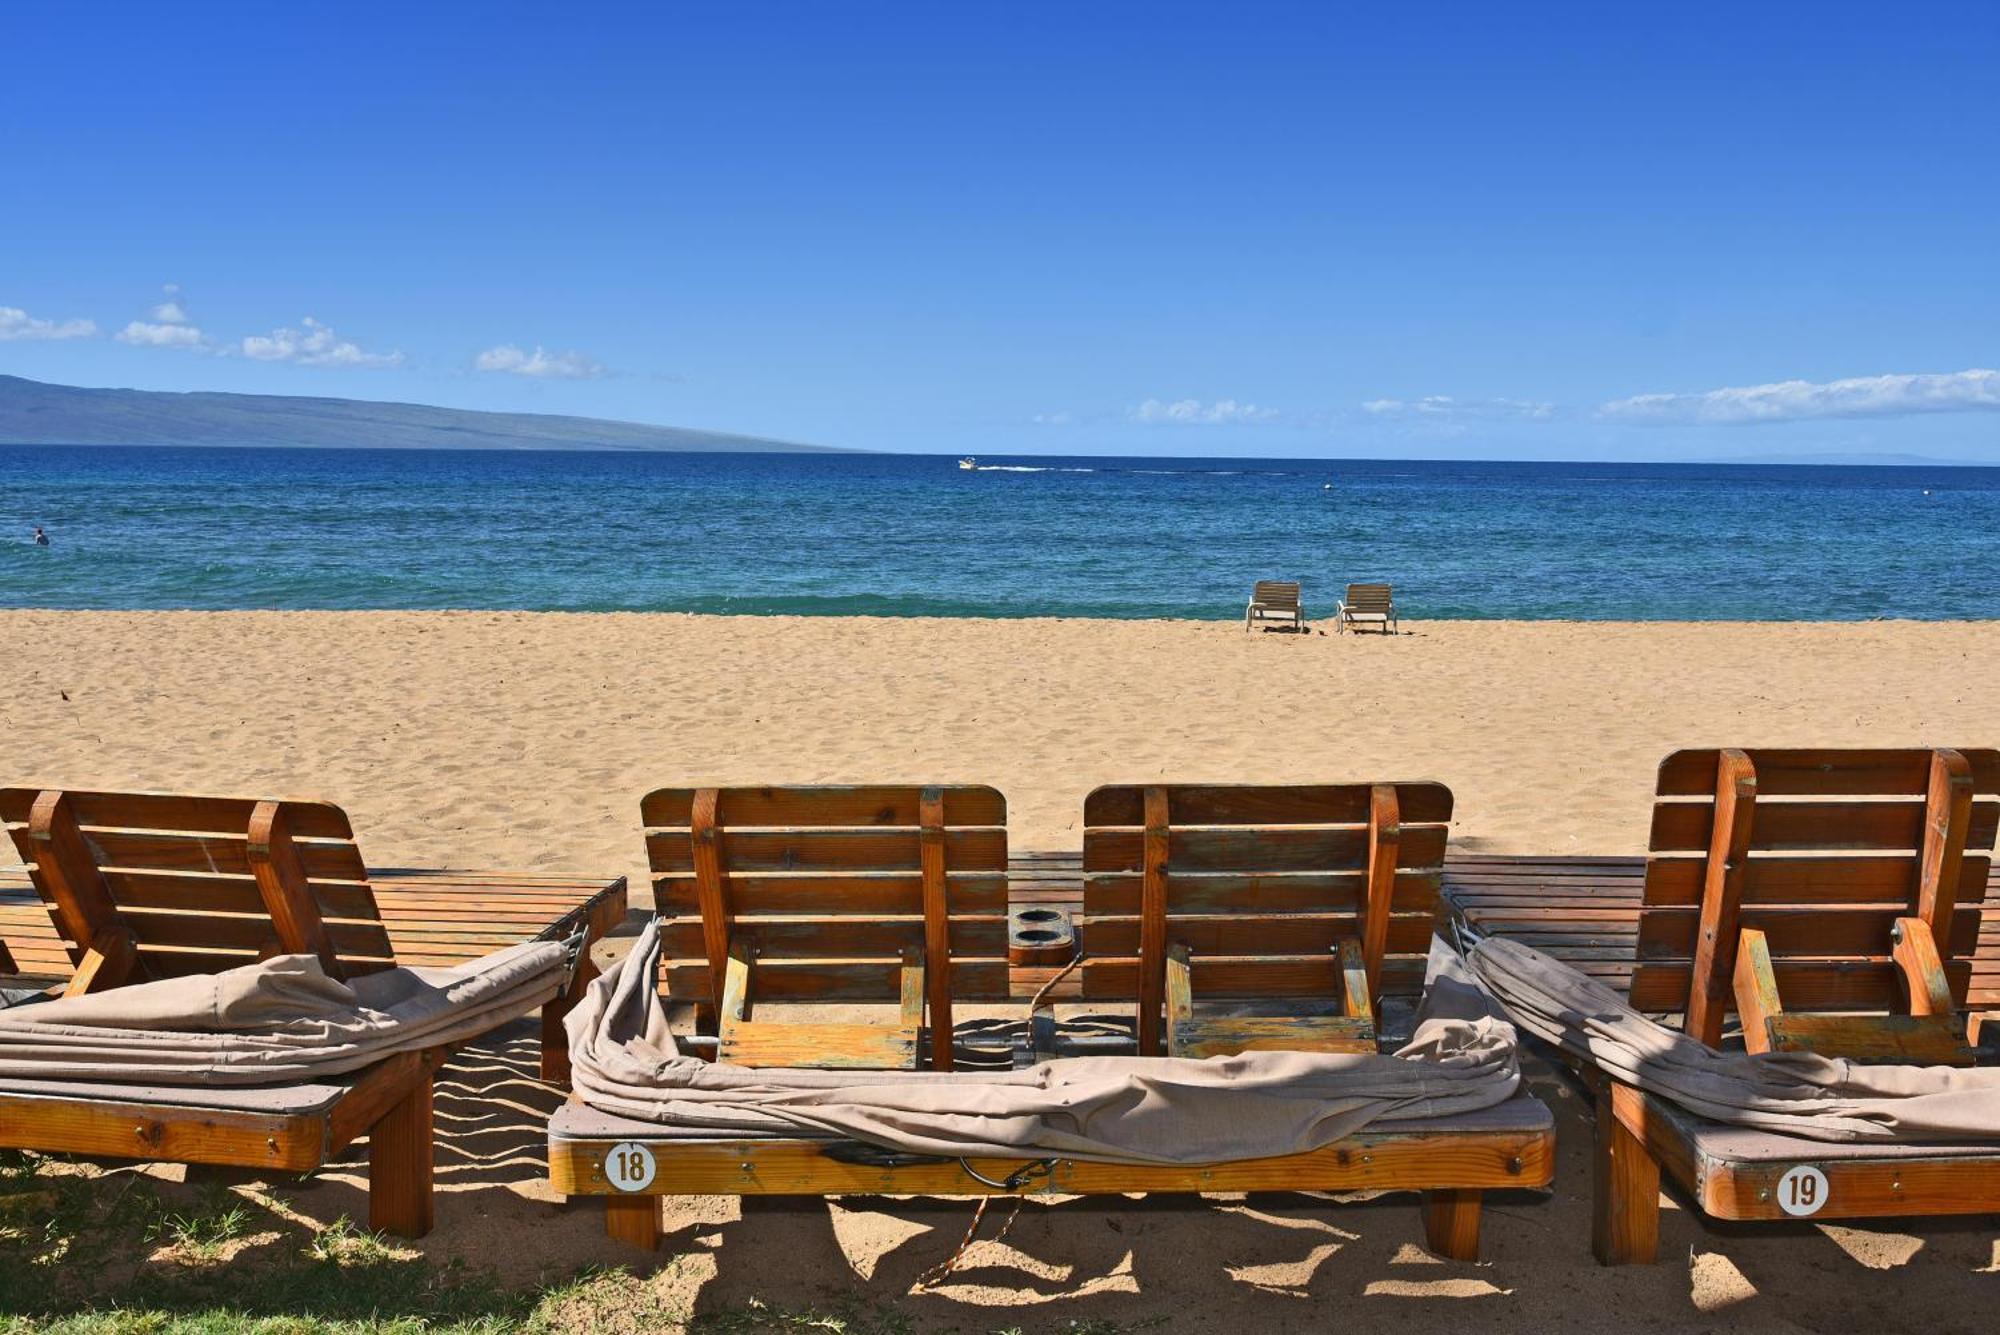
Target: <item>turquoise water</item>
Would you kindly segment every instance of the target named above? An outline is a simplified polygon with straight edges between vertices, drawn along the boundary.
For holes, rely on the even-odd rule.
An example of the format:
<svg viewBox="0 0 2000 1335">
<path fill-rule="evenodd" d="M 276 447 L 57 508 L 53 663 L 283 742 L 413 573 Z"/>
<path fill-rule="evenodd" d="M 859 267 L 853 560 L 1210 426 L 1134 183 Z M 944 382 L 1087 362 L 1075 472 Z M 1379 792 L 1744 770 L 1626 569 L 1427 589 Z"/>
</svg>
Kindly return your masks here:
<svg viewBox="0 0 2000 1335">
<path fill-rule="evenodd" d="M 1411 618 L 2000 618 L 2000 469 L 1023 458 L 967 473 L 950 457 L 144 449 L 0 446 L 0 606 L 90 608 L 441 608 L 638 609 L 748 613 L 1235 618 L 1255 577 L 1304 580 L 1310 615 L 1325 615 L 1347 581 L 1388 580 Z M 53 535 L 46 549 L 27 541 L 35 523 Z"/>
</svg>

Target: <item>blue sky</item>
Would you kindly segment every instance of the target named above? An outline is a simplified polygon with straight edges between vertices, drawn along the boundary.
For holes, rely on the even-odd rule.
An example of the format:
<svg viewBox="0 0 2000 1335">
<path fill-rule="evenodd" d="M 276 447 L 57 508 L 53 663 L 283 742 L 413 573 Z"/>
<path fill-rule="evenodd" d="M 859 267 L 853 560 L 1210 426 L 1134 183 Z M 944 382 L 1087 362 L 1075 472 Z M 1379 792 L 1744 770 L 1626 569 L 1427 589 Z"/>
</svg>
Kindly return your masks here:
<svg viewBox="0 0 2000 1335">
<path fill-rule="evenodd" d="M 2000 462 L 2000 4 L 1747 6 L 923 5 L 508 6 L 37 5 L 0 8 L 0 372 L 87 385 L 329 395 L 616 417 L 859 447 L 928 451 L 1701 459 L 1816 453 L 1901 453 Z"/>
</svg>

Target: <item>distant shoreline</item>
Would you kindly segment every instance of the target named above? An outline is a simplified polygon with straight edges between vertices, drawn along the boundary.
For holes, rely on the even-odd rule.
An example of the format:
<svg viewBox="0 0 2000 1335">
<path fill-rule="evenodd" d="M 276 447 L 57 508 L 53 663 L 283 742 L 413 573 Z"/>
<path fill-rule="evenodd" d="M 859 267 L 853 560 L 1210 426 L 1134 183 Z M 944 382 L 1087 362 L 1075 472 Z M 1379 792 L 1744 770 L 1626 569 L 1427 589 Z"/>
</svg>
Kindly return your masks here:
<svg viewBox="0 0 2000 1335">
<path fill-rule="evenodd" d="M 1048 452 L 990 452 L 975 456 L 1002 465 L 1044 465 L 1051 461 L 1086 459 L 1113 466 L 1167 458 L 1190 464 L 1289 464 L 1333 468 L 1345 465 L 1460 465 L 1490 467 L 1599 466 L 1617 468 L 1780 469 L 1946 469 L 2000 471 L 2000 461 L 1962 460 L 1934 456 L 1855 454 L 1808 454 L 1689 459 L 1574 457 L 1499 458 L 1490 456 L 1238 455 L 1103 455 Z M 507 444 L 391 445 L 270 441 L 109 441 L 0 438 L 0 449 L 135 449 L 169 451 L 253 450 L 370 454 L 545 454 L 570 456 L 655 454 L 684 456 L 757 454 L 770 455 L 809 455 L 831 459 L 913 459 L 952 461 L 968 456 L 965 450 L 909 451 L 768 441 L 749 447 L 714 448 L 603 444 L 552 445 L 533 443 Z M 650 428 L 728 439 L 725 434 L 678 428 Z"/>
</svg>

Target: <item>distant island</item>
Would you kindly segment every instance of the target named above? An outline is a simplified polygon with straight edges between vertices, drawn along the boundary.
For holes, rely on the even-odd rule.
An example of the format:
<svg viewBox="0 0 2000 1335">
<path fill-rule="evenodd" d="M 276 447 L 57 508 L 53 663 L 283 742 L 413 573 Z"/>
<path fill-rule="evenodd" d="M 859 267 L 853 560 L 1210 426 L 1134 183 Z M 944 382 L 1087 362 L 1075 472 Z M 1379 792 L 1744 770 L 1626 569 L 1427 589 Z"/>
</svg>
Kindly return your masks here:
<svg viewBox="0 0 2000 1335">
<path fill-rule="evenodd" d="M 785 453 L 842 452 L 835 449 L 742 435 L 572 416 L 463 410 L 413 404 L 313 397 L 203 392 L 172 392 L 74 387 L 0 374 L 0 444 L 61 444 L 147 446 L 694 451 Z"/>
</svg>

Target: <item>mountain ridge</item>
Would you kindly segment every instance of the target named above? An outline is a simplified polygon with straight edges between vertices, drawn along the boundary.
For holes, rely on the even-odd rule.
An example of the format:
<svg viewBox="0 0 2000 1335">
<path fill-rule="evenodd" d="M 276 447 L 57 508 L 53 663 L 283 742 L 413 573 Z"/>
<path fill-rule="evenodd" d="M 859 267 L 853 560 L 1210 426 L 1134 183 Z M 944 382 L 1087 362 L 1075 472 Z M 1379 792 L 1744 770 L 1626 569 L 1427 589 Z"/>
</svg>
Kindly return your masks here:
<svg viewBox="0 0 2000 1335">
<path fill-rule="evenodd" d="M 847 450 L 739 434 L 556 414 L 492 412 L 407 403 L 330 397 L 244 394 L 215 391 L 166 391 L 68 386 L 0 373 L 0 444 L 336 448 L 625 450 L 673 452 L 817 453 Z"/>
</svg>

